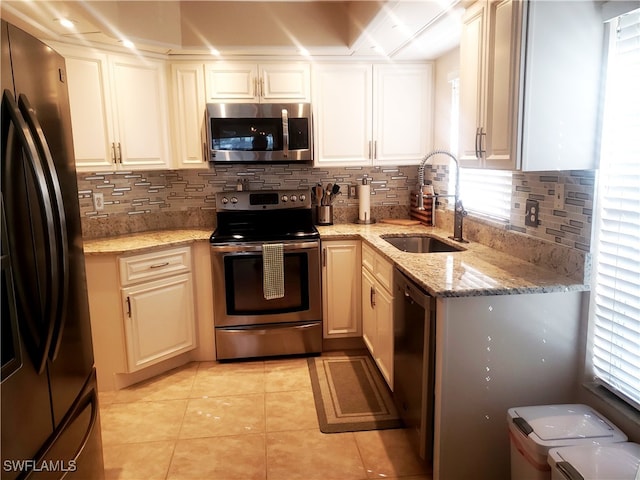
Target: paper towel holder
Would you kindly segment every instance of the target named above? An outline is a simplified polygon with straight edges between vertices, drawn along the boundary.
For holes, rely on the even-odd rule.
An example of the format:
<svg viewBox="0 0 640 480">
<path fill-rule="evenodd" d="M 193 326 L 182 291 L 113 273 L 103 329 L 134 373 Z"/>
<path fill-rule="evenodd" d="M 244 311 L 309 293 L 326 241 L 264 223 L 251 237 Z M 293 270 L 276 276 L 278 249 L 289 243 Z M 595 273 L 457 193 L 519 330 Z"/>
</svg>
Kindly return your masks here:
<svg viewBox="0 0 640 480">
<path fill-rule="evenodd" d="M 371 218 L 370 213 L 370 208 L 369 211 L 364 214 L 365 218 L 363 219 L 360 218 L 360 212 L 354 223 L 359 224 L 372 224 L 377 223 L 375 219 Z M 369 185 L 369 178 L 365 175 L 362 180 L 362 185 L 365 186 Z M 359 194 L 360 201 L 362 201 L 362 198 Z"/>
</svg>

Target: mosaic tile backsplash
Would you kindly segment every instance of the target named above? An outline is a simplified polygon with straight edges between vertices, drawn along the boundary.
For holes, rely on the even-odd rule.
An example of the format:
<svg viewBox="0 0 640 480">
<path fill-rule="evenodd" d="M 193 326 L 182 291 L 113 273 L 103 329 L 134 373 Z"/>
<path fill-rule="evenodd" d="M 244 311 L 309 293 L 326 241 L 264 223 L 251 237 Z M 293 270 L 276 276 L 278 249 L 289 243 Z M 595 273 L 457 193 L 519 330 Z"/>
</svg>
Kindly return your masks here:
<svg viewBox="0 0 640 480">
<path fill-rule="evenodd" d="M 409 192 L 417 185 L 417 170 L 416 166 L 321 168 L 284 164 L 261 166 L 234 165 L 212 167 L 207 170 L 176 170 L 112 172 L 78 174 L 79 199 L 85 238 L 96 238 L 158 229 L 203 227 L 213 229 L 215 225 L 215 196 L 217 192 L 235 190 L 238 180 L 245 180 L 251 190 L 290 188 L 309 188 L 317 184 L 338 183 L 341 187 L 341 193 L 334 202 L 334 223 L 350 223 L 358 217 L 358 199 L 348 197 L 348 186 L 360 184 L 365 176 L 371 183 L 371 206 L 373 218 L 407 218 L 410 204 Z M 558 172 L 513 173 L 511 217 L 501 228 L 587 252 L 590 248 L 591 224 L 595 179 L 595 171 L 564 171 Z M 448 168 L 442 165 L 428 165 L 424 176 L 433 182 L 436 193 L 447 194 Z M 525 225 L 526 199 L 539 201 L 539 225 L 535 227 Z M 555 187 L 563 183 L 565 190 L 564 209 L 554 210 Z M 100 191 L 104 196 L 104 210 L 96 212 L 93 202 L 93 194 Z"/>
</svg>

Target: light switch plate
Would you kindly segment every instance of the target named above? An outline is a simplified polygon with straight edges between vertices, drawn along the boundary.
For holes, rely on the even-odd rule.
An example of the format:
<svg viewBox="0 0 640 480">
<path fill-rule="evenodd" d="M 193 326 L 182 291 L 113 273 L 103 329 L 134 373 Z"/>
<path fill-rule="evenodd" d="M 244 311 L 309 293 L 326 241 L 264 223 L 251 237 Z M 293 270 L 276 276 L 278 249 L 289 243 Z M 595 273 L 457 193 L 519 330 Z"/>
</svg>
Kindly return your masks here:
<svg viewBox="0 0 640 480">
<path fill-rule="evenodd" d="M 555 186 L 554 193 L 554 210 L 560 210 L 564 209 L 565 203 L 565 191 L 564 184 L 559 183 Z"/>
<path fill-rule="evenodd" d="M 102 211 L 104 208 L 104 194 L 101 192 L 97 192 L 93 194 L 93 199 L 94 207 L 96 211 Z"/>
</svg>

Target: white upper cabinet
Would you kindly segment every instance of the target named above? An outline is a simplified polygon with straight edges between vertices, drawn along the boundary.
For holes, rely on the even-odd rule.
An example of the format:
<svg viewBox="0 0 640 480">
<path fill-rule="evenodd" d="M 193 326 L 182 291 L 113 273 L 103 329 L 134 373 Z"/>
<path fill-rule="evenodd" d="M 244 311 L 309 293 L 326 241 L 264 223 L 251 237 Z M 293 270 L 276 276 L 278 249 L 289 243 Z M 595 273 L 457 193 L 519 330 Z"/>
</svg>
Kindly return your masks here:
<svg viewBox="0 0 640 480">
<path fill-rule="evenodd" d="M 460 111 L 459 159 L 463 166 L 513 170 L 517 167 L 515 153 L 517 126 L 517 112 L 519 43 L 521 23 L 521 3 L 510 0 L 494 1 L 481 0 L 468 8 L 464 15 L 460 49 Z"/>
<path fill-rule="evenodd" d="M 433 131 L 432 118 L 433 73 L 431 64 L 408 65 L 332 64 L 314 65 L 314 99 L 316 135 L 316 166 L 398 165 L 419 163 L 431 148 Z"/>
<path fill-rule="evenodd" d="M 341 65 L 314 65 L 314 79 L 313 83 L 314 95 L 313 105 L 314 109 L 315 141 L 316 149 L 314 157 L 316 165 L 328 166 L 335 165 L 371 165 L 371 135 L 373 122 L 372 111 L 372 65 Z"/>
<path fill-rule="evenodd" d="M 171 73 L 173 100 L 172 127 L 175 164 L 179 168 L 207 168 L 208 164 L 204 152 L 206 148 L 205 102 L 204 69 L 203 64 L 199 63 L 192 64 L 171 64 Z"/>
<path fill-rule="evenodd" d="M 229 62 L 217 62 L 205 64 L 206 86 L 206 102 L 259 103 L 277 103 L 310 102 L 310 65 L 302 62 L 257 64 L 253 63 Z"/>
<path fill-rule="evenodd" d="M 499 169 L 541 171 L 597 168 L 598 115 L 600 106 L 603 24 L 595 2 L 531 2 L 515 0 L 481 0 L 470 6 L 464 14 L 460 50 L 460 156 L 461 166 Z"/>
<path fill-rule="evenodd" d="M 166 74 L 165 62 L 132 56 L 106 54 L 93 50 L 62 47 L 56 46 L 66 61 L 75 156 L 77 169 L 83 171 L 131 169 L 171 168 L 168 124 Z"/>
</svg>

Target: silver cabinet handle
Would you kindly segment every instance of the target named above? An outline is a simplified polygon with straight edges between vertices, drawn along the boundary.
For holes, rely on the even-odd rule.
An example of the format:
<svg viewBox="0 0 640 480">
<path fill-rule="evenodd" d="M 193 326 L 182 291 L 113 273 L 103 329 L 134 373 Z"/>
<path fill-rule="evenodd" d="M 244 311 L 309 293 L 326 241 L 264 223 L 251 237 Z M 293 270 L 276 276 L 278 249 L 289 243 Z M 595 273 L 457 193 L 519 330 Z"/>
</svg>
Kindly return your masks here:
<svg viewBox="0 0 640 480">
<path fill-rule="evenodd" d="M 372 286 L 370 289 L 370 301 L 371 307 L 375 307 L 376 303 L 375 296 L 376 295 L 375 288 Z"/>
<path fill-rule="evenodd" d="M 289 128 L 288 113 L 287 109 L 282 109 L 281 114 L 282 119 L 283 137 L 283 157 L 288 159 L 289 149 Z"/>
<path fill-rule="evenodd" d="M 156 264 L 150 265 L 149 269 L 150 268 L 152 269 L 164 267 L 169 265 L 169 264 L 168 260 L 167 262 L 164 262 Z"/>
</svg>

